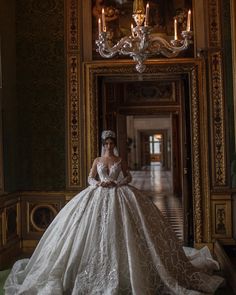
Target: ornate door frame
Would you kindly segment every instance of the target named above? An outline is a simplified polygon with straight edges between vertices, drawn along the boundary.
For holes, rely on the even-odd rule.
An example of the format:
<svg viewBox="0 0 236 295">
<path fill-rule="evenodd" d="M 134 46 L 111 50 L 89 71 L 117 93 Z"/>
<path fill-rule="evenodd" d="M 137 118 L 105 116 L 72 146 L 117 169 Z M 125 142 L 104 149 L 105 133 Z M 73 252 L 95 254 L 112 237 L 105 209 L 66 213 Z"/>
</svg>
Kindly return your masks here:
<svg viewBox="0 0 236 295">
<path fill-rule="evenodd" d="M 222 1 L 218 0 L 210 1 L 199 0 L 193 2 L 194 17 L 195 45 L 196 50 L 195 56 L 204 56 L 207 66 L 207 73 L 205 73 L 205 67 L 200 59 L 153 60 L 147 72 L 153 74 L 162 65 L 170 68 L 170 71 L 182 71 L 188 75 L 191 83 L 191 103 L 191 114 L 193 122 L 197 116 L 197 128 L 204 127 L 208 121 L 210 125 L 209 138 L 207 127 L 194 132 L 193 147 L 195 152 L 194 165 L 194 203 L 196 216 L 195 221 L 195 242 L 200 243 L 210 243 L 214 237 L 230 243 L 232 236 L 231 205 L 232 199 L 229 184 L 229 168 L 227 154 L 224 105 L 225 105 L 223 62 L 222 22 Z M 85 177 L 84 164 L 88 163 L 94 153 L 90 151 L 86 161 L 82 151 L 86 148 L 88 134 L 85 134 L 85 103 L 87 96 L 83 97 L 84 93 L 83 84 L 84 74 L 88 75 L 88 71 L 93 71 L 95 75 L 101 75 L 104 66 L 104 73 L 111 71 L 123 73 L 128 72 L 134 74 L 132 66 L 126 61 L 111 61 L 107 63 L 103 60 L 97 63 L 98 69 L 88 69 L 89 63 L 83 73 L 82 61 L 92 61 L 91 15 L 86 12 L 91 11 L 91 1 L 65 0 L 66 18 L 66 43 L 65 47 L 67 64 L 66 78 L 67 82 L 67 136 L 66 140 L 67 152 L 67 190 L 73 191 L 82 189 L 85 184 Z M 223 203 L 227 219 L 225 224 L 227 229 L 225 233 L 217 233 L 216 226 L 217 206 L 218 202 Z M 211 202 L 209 198 L 209 173 L 211 177 Z M 199 165 L 195 164 L 198 158 L 203 159 Z M 209 168 L 207 163 L 209 154 L 211 155 Z M 208 80 L 207 95 L 206 93 L 206 76 Z M 211 210 L 212 219 L 210 222 L 210 206 Z M 200 149 L 194 146 L 200 143 Z M 199 170 L 202 176 L 197 176 Z M 207 154 L 208 146 L 211 150 Z M 197 169 L 198 165 L 202 169 Z"/>
<path fill-rule="evenodd" d="M 208 131 L 206 127 L 208 122 L 206 97 L 205 88 L 205 68 L 203 59 L 177 59 L 173 60 L 161 59 L 149 61 L 147 69 L 144 75 L 160 74 L 161 75 L 176 74 L 187 75 L 189 86 L 190 110 L 192 141 L 191 140 L 192 158 L 192 174 L 194 218 L 194 236 L 195 246 L 204 243 L 211 243 L 210 197 L 208 157 Z M 97 155 L 99 149 L 98 118 L 98 79 L 104 76 L 137 75 L 132 62 L 126 60 L 112 61 L 104 61 L 88 62 L 84 64 L 84 99 L 86 119 L 85 126 L 86 133 L 87 159 L 87 170 L 90 167 L 93 160 Z"/>
</svg>

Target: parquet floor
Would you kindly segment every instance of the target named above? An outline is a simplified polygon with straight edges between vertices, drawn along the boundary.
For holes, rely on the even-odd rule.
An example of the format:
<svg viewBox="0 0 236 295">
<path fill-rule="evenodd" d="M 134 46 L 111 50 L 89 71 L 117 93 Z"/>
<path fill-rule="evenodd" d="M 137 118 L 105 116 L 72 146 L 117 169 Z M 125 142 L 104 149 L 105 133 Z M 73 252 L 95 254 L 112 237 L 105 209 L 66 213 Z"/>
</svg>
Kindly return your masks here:
<svg viewBox="0 0 236 295">
<path fill-rule="evenodd" d="M 131 184 L 144 192 L 147 196 L 151 198 L 155 204 L 160 210 L 167 218 L 170 223 L 175 231 L 179 239 L 183 240 L 183 211 L 182 207 L 181 200 L 173 195 L 172 190 L 172 184 L 171 175 L 170 171 L 166 171 L 162 169 L 160 165 L 153 165 L 151 166 L 143 167 L 142 170 L 135 171 L 131 171 L 133 179 Z"/>
</svg>

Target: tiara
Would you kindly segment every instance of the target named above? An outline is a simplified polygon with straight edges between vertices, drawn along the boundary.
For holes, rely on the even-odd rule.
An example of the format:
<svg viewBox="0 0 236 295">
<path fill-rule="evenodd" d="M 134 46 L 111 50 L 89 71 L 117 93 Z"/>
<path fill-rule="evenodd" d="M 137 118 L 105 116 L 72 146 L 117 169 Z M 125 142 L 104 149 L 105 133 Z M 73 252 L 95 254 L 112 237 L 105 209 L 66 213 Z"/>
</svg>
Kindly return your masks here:
<svg viewBox="0 0 236 295">
<path fill-rule="evenodd" d="M 110 130 L 104 130 L 102 133 L 101 137 L 104 141 L 106 138 L 112 137 L 110 138 L 116 138 L 116 136 L 115 132 L 114 132 Z"/>
</svg>

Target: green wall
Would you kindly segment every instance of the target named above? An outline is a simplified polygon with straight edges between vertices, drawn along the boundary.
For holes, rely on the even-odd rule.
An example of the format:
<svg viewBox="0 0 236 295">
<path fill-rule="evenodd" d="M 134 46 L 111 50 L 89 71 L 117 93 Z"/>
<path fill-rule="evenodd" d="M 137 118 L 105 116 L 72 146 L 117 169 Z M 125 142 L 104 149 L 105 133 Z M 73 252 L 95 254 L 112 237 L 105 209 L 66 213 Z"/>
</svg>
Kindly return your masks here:
<svg viewBox="0 0 236 295">
<path fill-rule="evenodd" d="M 17 172 L 17 161 L 18 139 L 18 103 L 16 97 L 16 73 L 15 38 L 15 0 L 0 0 L 0 27 L 1 49 L 2 71 L 2 89 L 0 89 L 0 96 L 2 108 L 2 111 L 0 115 L 0 119 L 2 122 L 2 132 L 3 136 L 2 140 L 4 148 L 3 150 L 4 174 L 4 181 L 5 191 L 11 192 L 17 190 L 17 181 L 18 177 Z"/>
<path fill-rule="evenodd" d="M 34 0 L 16 1 L 16 70 L 17 84 L 16 88 L 18 104 L 18 133 L 19 137 L 18 174 L 18 190 L 60 190 L 65 188 L 65 75 L 65 70 L 66 66 L 65 62 L 64 45 L 64 0 L 47 0 L 42 1 Z"/>
</svg>

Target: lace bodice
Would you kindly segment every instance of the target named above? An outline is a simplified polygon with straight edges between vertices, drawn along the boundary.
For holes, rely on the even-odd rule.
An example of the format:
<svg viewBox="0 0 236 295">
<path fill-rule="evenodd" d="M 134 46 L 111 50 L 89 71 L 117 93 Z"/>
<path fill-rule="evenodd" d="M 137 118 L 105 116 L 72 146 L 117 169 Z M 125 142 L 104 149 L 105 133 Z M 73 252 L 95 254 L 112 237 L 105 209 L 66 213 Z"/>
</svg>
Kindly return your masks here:
<svg viewBox="0 0 236 295">
<path fill-rule="evenodd" d="M 100 162 L 97 163 L 97 170 L 99 177 L 101 181 L 108 181 L 106 180 L 113 181 L 117 181 L 119 175 L 121 171 L 121 161 L 117 161 L 119 162 L 115 162 L 110 168 L 106 165 L 104 163 Z"/>
<path fill-rule="evenodd" d="M 102 161 L 98 159 L 95 159 L 95 160 L 89 174 L 88 179 L 88 183 L 93 186 L 97 186 L 102 182 L 107 182 L 111 181 L 117 183 L 117 185 L 123 185 L 127 184 L 132 181 L 132 177 L 126 166 L 126 165 L 123 164 L 121 159 L 115 162 L 110 166 Z M 122 175 L 123 173 L 123 177 L 119 177 L 121 173 Z M 98 179 L 99 176 L 99 181 Z"/>
</svg>

